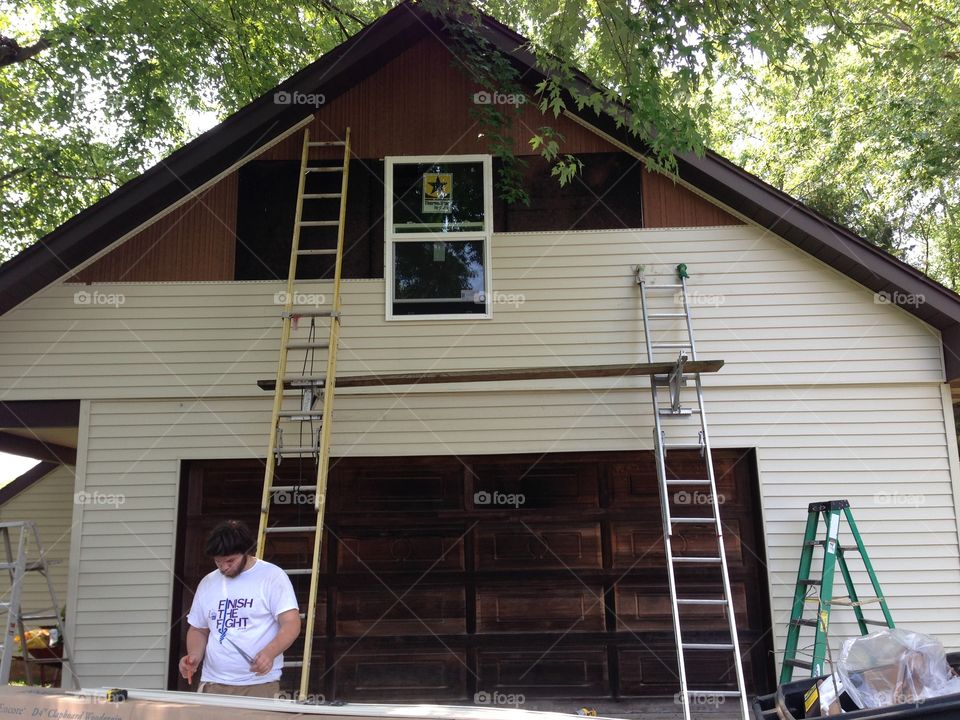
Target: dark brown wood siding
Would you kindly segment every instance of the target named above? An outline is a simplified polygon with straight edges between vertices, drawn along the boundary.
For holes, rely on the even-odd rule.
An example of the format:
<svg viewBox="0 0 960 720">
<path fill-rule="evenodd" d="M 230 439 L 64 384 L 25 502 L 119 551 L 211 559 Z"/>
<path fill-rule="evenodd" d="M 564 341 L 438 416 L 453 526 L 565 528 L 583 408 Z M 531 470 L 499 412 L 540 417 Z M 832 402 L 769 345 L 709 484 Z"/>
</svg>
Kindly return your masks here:
<svg viewBox="0 0 960 720">
<path fill-rule="evenodd" d="M 345 127 L 351 127 L 353 163 L 363 165 L 366 173 L 355 172 L 349 196 L 348 245 L 356 246 L 355 237 L 366 238 L 362 252 L 347 261 L 348 277 L 379 277 L 382 273 L 382 194 L 372 197 L 382 185 L 382 157 L 390 155 L 447 155 L 491 152 L 479 121 L 471 114 L 476 87 L 438 39 L 420 41 L 342 95 L 319 107 L 310 131 L 315 139 L 341 138 Z M 514 154 L 524 156 L 529 165 L 521 172 L 532 199 L 530 206 L 496 203 L 496 230 L 545 231 L 634 227 L 682 227 L 736 224 L 740 221 L 665 177 L 641 169 L 640 164 L 579 124 L 566 118 L 541 115 L 532 97 L 517 114 L 510 106 L 502 106 L 510 120 Z M 73 278 L 77 282 L 234 280 L 235 266 L 238 180 L 235 172 L 195 199 L 150 226 Z M 562 189 L 528 141 L 543 125 L 550 125 L 563 136 L 561 151 L 583 157 L 587 163 L 581 176 Z M 303 136 L 298 132 L 260 156 L 258 161 L 299 161 Z M 311 150 L 313 159 L 339 161 L 338 148 Z M 285 267 L 272 269 L 261 277 L 285 276 Z M 379 172 L 375 188 L 366 176 Z M 323 88 L 305 88 L 306 92 L 323 93 Z M 245 228 L 239 228 L 242 242 Z"/>
<path fill-rule="evenodd" d="M 204 192 L 146 228 L 72 278 L 70 282 L 210 281 L 234 279 L 237 190 L 237 175 L 233 172 Z"/>
<path fill-rule="evenodd" d="M 678 686 L 654 459 L 649 451 L 508 456 L 343 459 L 333 463 L 328 501 L 311 692 L 349 701 L 471 701 L 477 693 L 521 693 L 527 698 L 619 698 L 674 694 Z M 730 571 L 749 688 L 767 692 L 773 683 L 763 543 L 753 453 L 725 450 L 714 453 Z M 256 524 L 263 470 L 256 461 L 191 462 L 182 498 L 176 577 L 184 579 L 175 592 L 173 664 L 183 646 L 183 622 L 196 582 L 213 567 L 200 551 L 205 533 L 219 520 L 234 516 Z M 710 688 L 731 687 L 730 654 L 690 653 L 687 658 L 689 675 Z M 721 607 L 693 606 L 685 622 L 689 641 L 724 642 L 725 622 Z M 677 585 L 686 597 L 716 597 L 721 579 L 716 569 L 680 566 Z M 309 567 L 312 538 L 289 538 L 268 547 L 267 558 L 287 568 Z M 273 522 L 307 525 L 313 513 L 312 497 L 305 492 L 273 505 Z M 706 555 L 716 551 L 716 538 L 693 525 L 677 535 L 675 554 Z M 671 500 L 675 515 L 709 514 L 698 493 L 678 493 Z M 704 472 L 698 456 L 693 453 L 670 466 L 678 477 L 698 477 Z M 283 484 L 297 477 L 299 469 L 285 462 L 280 468 Z M 285 686 L 298 683 L 298 670 L 285 672 Z M 302 483 L 312 483 L 312 467 L 304 466 Z M 297 590 L 303 604 L 307 598 L 305 585 Z M 302 639 L 288 655 L 299 655 Z M 171 664 L 171 687 L 178 686 Z"/>
<path fill-rule="evenodd" d="M 742 221 L 675 182 L 670 178 L 658 173 L 644 171 L 642 187 L 642 197 L 645 228 L 698 227 L 743 224 Z"/>
</svg>

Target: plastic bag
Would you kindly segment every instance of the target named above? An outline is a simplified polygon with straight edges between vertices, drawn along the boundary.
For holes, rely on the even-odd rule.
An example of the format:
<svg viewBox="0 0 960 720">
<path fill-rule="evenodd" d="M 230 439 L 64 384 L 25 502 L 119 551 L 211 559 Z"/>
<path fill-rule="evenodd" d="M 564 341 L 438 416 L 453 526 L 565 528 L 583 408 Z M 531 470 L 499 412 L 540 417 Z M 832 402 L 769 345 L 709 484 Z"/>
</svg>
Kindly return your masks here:
<svg viewBox="0 0 960 720">
<path fill-rule="evenodd" d="M 880 708 L 903 703 L 915 703 L 930 698 L 960 692 L 960 679 L 948 664 L 942 644 L 936 639 L 920 633 L 895 628 L 881 630 L 862 637 L 853 638 L 844 642 L 837 668 L 837 672 L 847 693 L 858 706 L 865 709 Z"/>
</svg>

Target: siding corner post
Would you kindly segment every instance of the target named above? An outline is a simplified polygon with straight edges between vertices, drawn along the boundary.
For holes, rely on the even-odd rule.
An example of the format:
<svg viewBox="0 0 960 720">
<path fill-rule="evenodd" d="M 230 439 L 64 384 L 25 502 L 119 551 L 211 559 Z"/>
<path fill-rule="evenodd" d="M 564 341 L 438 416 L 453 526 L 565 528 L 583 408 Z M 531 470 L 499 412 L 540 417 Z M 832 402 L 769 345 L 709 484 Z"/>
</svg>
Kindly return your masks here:
<svg viewBox="0 0 960 720">
<path fill-rule="evenodd" d="M 86 483 L 88 447 L 91 407 L 91 400 L 81 400 L 78 424 L 77 449 L 73 495 L 73 510 L 72 517 L 67 592 L 65 601 L 66 605 L 65 628 L 67 646 L 70 652 L 71 668 L 79 679 L 77 656 L 76 629 L 77 608 L 79 595 L 80 558 L 85 504 L 76 501 L 77 495 L 85 489 Z"/>
<path fill-rule="evenodd" d="M 957 523 L 957 533 L 955 537 L 955 547 L 960 546 L 960 451 L 958 451 L 957 430 L 954 416 L 951 389 L 949 384 L 943 382 L 940 386 L 948 459 L 948 463 L 951 482 L 954 510 L 954 517 Z"/>
</svg>

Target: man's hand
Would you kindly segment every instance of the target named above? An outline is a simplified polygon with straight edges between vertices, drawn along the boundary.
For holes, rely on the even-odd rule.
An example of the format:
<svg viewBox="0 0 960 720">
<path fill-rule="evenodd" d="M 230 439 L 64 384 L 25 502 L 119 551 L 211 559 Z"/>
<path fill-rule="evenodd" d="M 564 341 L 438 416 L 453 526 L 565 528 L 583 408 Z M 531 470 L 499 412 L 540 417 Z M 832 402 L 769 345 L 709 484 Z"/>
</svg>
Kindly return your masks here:
<svg viewBox="0 0 960 720">
<path fill-rule="evenodd" d="M 260 675 L 264 675 L 272 670 L 276 656 L 271 654 L 266 648 L 255 655 L 250 666 L 251 670 Z"/>
<path fill-rule="evenodd" d="M 192 677 L 197 670 L 203 657 L 195 655 L 189 654 L 182 657 L 179 662 L 179 671 L 182 677 L 187 680 L 188 684 L 192 684 Z"/>
</svg>

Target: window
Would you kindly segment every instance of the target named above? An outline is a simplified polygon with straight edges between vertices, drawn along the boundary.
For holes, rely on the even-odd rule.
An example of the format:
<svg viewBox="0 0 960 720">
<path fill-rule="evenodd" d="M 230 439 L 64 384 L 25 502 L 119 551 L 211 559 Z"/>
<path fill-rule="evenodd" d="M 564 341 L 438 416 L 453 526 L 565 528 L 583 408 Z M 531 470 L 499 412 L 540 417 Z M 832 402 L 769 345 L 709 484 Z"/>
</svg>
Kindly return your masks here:
<svg viewBox="0 0 960 720">
<path fill-rule="evenodd" d="M 491 157 L 478 155 L 440 158 L 406 157 L 386 158 L 386 228 L 385 273 L 387 290 L 386 311 L 388 319 L 423 319 L 490 318 L 490 260 L 492 223 Z"/>
</svg>

